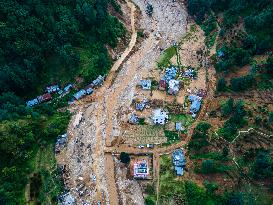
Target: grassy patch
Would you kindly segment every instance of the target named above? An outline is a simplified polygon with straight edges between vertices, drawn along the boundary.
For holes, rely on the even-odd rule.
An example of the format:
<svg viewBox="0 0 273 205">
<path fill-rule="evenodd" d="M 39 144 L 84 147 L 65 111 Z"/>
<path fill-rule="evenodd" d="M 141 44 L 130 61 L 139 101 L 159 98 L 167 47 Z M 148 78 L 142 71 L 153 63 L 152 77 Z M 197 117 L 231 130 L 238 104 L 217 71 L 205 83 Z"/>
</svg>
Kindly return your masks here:
<svg viewBox="0 0 273 205">
<path fill-rule="evenodd" d="M 213 44 L 215 44 L 218 33 L 216 32 L 214 32 L 208 36 L 206 36 L 205 40 L 205 44 L 209 49 L 215 45 Z"/>
<path fill-rule="evenodd" d="M 176 55 L 176 51 L 175 47 L 172 46 L 172 47 L 166 49 L 163 53 L 164 54 L 161 54 L 160 58 L 157 64 L 158 66 L 158 68 L 163 68 L 168 66 L 172 63 L 170 61 L 173 56 Z"/>
<path fill-rule="evenodd" d="M 194 118 L 193 120 L 192 116 L 184 114 L 181 114 L 177 115 L 171 114 L 170 116 L 170 120 L 173 122 L 181 122 L 183 126 L 187 129 L 190 125 L 191 126 L 194 121 Z"/>
<path fill-rule="evenodd" d="M 180 137 L 178 133 L 179 132 L 174 131 L 164 130 L 165 135 L 167 138 L 167 144 L 169 145 L 177 142 L 180 141 Z"/>
</svg>

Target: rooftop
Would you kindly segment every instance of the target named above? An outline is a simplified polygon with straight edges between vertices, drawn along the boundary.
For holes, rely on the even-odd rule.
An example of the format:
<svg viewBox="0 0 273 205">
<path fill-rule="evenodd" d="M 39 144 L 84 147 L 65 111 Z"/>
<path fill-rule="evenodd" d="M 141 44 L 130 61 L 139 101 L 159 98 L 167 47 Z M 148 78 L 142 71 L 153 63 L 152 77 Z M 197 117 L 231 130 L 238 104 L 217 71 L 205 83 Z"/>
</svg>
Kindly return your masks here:
<svg viewBox="0 0 273 205">
<path fill-rule="evenodd" d="M 146 90 L 150 90 L 151 88 L 151 82 L 153 81 L 149 80 L 142 80 L 141 79 L 140 84 L 142 87 L 142 89 Z"/>
<path fill-rule="evenodd" d="M 85 94 L 86 96 L 86 91 L 83 89 L 79 91 L 73 95 L 77 100 L 78 100 L 84 96 Z"/>
<path fill-rule="evenodd" d="M 153 115 L 152 117 L 154 124 L 161 124 L 161 125 L 165 124 L 168 119 L 168 115 L 167 112 L 166 112 L 161 109 L 157 109 L 153 111 Z"/>
</svg>

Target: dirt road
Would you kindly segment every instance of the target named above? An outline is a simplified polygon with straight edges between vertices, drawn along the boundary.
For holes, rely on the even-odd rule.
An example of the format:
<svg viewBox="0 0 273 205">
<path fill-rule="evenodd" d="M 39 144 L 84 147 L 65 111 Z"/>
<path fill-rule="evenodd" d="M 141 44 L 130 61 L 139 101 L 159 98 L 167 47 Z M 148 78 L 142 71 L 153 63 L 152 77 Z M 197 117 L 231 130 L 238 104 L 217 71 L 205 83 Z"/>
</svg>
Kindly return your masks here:
<svg viewBox="0 0 273 205">
<path fill-rule="evenodd" d="M 160 51 L 158 44 L 160 40 L 165 42 L 163 48 L 170 46 L 174 40 L 178 39 L 185 33 L 186 19 L 186 12 L 178 3 L 171 0 L 150 0 L 154 7 L 154 13 L 151 19 L 145 14 L 146 6 L 143 0 L 133 0 L 142 12 L 141 27 L 149 34 L 147 39 L 143 41 L 140 47 L 128 60 L 124 61 L 134 46 L 137 37 L 134 26 L 134 15 L 135 7 L 133 3 L 127 2 L 131 10 L 132 37 L 129 45 L 122 56 L 113 66 L 103 86 L 97 90 L 92 103 L 81 103 L 77 111 L 84 113 L 81 122 L 78 126 L 73 126 L 76 116 L 73 116 L 68 130 L 69 140 L 67 149 L 58 160 L 58 164 L 66 164 L 69 175 L 65 180 L 66 185 L 70 190 L 71 195 L 76 199 L 76 204 L 95 204 L 100 200 L 102 204 L 108 204 L 115 205 L 120 203 L 115 180 L 114 165 L 112 156 L 104 153 L 106 145 L 110 145 L 112 140 L 119 135 L 119 124 L 125 113 L 128 110 L 133 98 L 136 84 L 139 80 L 147 75 L 156 65 L 156 61 L 159 57 Z M 123 64 L 113 83 L 114 76 L 123 62 Z"/>
</svg>

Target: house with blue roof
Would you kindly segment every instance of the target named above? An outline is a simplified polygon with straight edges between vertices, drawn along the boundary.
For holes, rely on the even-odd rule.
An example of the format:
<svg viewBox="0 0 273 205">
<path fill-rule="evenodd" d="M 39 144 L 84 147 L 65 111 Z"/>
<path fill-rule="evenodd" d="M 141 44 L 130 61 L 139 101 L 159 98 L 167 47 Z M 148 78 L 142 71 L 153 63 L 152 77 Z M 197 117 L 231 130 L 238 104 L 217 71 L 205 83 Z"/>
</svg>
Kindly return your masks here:
<svg viewBox="0 0 273 205">
<path fill-rule="evenodd" d="M 186 163 L 185 157 L 183 152 L 182 149 L 176 149 L 172 154 L 172 160 L 176 173 L 178 176 L 182 176 L 184 174 L 184 170 Z"/>
<path fill-rule="evenodd" d="M 80 99 L 84 96 L 86 95 L 86 91 L 83 89 L 79 91 L 73 95 L 75 99 L 79 100 Z"/>
<path fill-rule="evenodd" d="M 191 95 L 189 96 L 188 97 L 189 101 L 191 102 L 190 111 L 193 115 L 194 115 L 200 111 L 202 102 L 200 101 L 202 101 L 202 97 L 195 95 Z"/>
<path fill-rule="evenodd" d="M 142 80 L 141 79 L 140 84 L 143 90 L 150 90 L 151 88 L 152 81 L 148 79 L 146 80 Z"/>
</svg>

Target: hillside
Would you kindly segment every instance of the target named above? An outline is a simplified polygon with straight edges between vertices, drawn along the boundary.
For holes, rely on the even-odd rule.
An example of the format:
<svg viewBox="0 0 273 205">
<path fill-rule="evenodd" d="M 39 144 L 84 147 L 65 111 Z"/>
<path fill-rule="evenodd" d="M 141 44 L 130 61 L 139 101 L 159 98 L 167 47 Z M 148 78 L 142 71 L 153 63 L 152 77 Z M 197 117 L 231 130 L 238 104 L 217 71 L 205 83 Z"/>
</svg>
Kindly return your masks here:
<svg viewBox="0 0 273 205">
<path fill-rule="evenodd" d="M 70 117 L 69 111 L 60 108 L 67 107 L 68 101 L 79 88 L 89 83 L 100 75 L 105 75 L 113 63 L 106 47 L 113 48 L 123 41 L 125 44 L 126 29 L 120 21 L 109 13 L 108 9 L 111 8 L 122 17 L 120 5 L 114 0 L 76 1 L 61 1 L 57 0 L 49 1 L 40 0 L 36 1 L 27 1 L 7 0 L 0 3 L 0 22 L 1 26 L 0 37 L 1 48 L 0 69 L 0 125 L 1 129 L 0 140 L 0 174 L 0 204 L 25 204 L 26 200 L 24 194 L 26 185 L 30 186 L 30 196 L 35 203 L 42 204 L 56 203 L 58 193 L 64 188 L 60 180 L 53 149 L 57 136 L 65 133 Z M 56 94 L 52 94 L 53 101 L 33 107 L 26 107 L 25 102 L 45 92 L 45 86 L 56 84 L 62 87 L 70 83 L 75 85 L 71 93 L 61 98 Z"/>
</svg>

